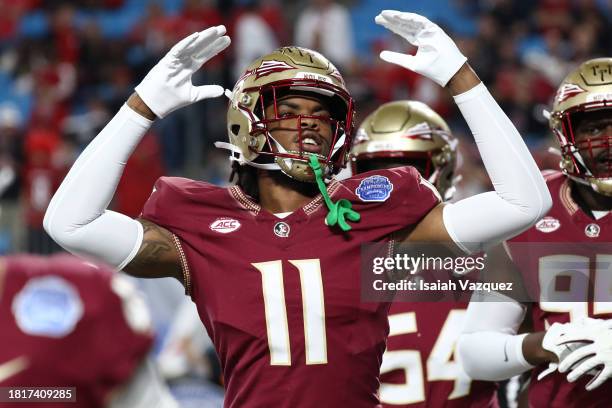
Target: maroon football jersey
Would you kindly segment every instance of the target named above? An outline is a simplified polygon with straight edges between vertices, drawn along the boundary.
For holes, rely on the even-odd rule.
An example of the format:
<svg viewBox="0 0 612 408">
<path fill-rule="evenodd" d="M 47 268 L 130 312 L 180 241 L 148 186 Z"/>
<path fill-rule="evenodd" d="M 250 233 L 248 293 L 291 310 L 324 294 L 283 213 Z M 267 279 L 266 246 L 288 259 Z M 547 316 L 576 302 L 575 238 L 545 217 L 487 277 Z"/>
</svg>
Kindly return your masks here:
<svg viewBox="0 0 612 408">
<path fill-rule="evenodd" d="M 385 407 L 450 407 L 454 408 L 497 407 L 496 393 L 497 387 L 495 382 L 472 381 L 463 370 L 458 359 L 455 358 L 455 345 L 463 326 L 467 304 L 456 302 L 397 302 L 392 304 L 389 316 L 390 331 L 381 369 L 381 380 L 380 399 Z"/>
<path fill-rule="evenodd" d="M 609 290 L 612 272 L 609 268 L 612 251 L 612 215 L 596 220 L 582 210 L 571 197 L 569 179 L 557 171 L 546 175 L 547 184 L 553 200 L 553 206 L 546 216 L 533 227 L 511 240 L 508 245 L 513 258 L 519 267 L 528 289 L 541 302 L 533 304 L 532 318 L 535 332 L 544 330 L 555 322 L 562 323 L 588 316 L 595 318 L 607 319 L 612 318 L 612 302 L 606 301 L 610 299 L 610 293 L 599 293 L 600 290 Z M 529 390 L 529 402 L 532 407 L 609 407 L 612 393 L 612 381 L 608 381 L 594 391 L 586 391 L 584 387 L 592 377 L 587 374 L 573 384 L 566 381 L 566 374 L 556 372 L 537 382 L 537 375 L 548 367 L 543 365 L 534 369 Z M 558 299 L 586 300 L 568 302 L 554 301 L 556 295 Z"/>
<path fill-rule="evenodd" d="M 139 308 L 131 293 L 133 286 L 122 277 L 105 267 L 92 264 L 71 256 L 62 254 L 51 257 L 24 255 L 3 258 L 6 267 L 0 293 L 0 334 L 3 343 L 0 349 L 0 387 L 76 387 L 76 403 L 40 403 L 44 407 L 55 408 L 63 407 L 86 408 L 105 407 L 110 393 L 127 382 L 146 356 L 152 344 L 152 338 L 146 314 L 134 314 Z M 34 404 L 0 403 L 0 407 L 29 406 Z"/>
<path fill-rule="evenodd" d="M 378 407 L 379 370 L 388 330 L 388 303 L 365 303 L 360 300 L 360 246 L 369 242 L 386 242 L 391 233 L 419 222 L 439 201 L 435 193 L 413 167 L 366 173 L 343 181 L 332 181 L 327 188 L 332 200 L 347 199 L 361 215 L 361 221 L 352 224 L 353 229 L 346 233 L 325 224 L 326 208 L 320 196 L 282 220 L 262 208 L 237 187 L 221 188 L 206 183 L 177 178 L 160 178 L 143 211 L 143 217 L 167 228 L 177 236 L 176 241 L 184 258 L 183 267 L 187 277 L 187 287 L 218 353 L 223 369 L 226 388 L 226 407 Z"/>
</svg>

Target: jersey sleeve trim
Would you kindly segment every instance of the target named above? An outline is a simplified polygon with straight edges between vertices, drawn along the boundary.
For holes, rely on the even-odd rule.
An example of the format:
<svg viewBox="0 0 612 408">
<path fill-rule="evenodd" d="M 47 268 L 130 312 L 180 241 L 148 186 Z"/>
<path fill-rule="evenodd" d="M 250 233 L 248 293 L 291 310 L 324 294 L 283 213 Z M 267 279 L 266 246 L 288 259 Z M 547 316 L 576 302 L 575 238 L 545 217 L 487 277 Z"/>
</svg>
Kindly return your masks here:
<svg viewBox="0 0 612 408">
<path fill-rule="evenodd" d="M 237 185 L 234 185 L 229 188 L 230 195 L 244 208 L 252 212 L 255 216 L 260 212 L 261 206 L 251 201 L 243 192 Z"/>
<path fill-rule="evenodd" d="M 572 216 L 578 211 L 579 207 L 574 201 L 571 196 L 571 192 L 569 184 L 567 179 L 563 181 L 563 182 L 559 190 L 559 195 L 561 202 L 567 210 L 570 215 Z"/>
<path fill-rule="evenodd" d="M 188 262 L 181 244 L 179 238 L 174 234 L 172 234 L 173 241 L 175 246 L 178 253 L 183 276 L 183 282 L 185 289 L 185 294 L 191 297 L 192 295 L 191 279 L 191 275 Z"/>
</svg>

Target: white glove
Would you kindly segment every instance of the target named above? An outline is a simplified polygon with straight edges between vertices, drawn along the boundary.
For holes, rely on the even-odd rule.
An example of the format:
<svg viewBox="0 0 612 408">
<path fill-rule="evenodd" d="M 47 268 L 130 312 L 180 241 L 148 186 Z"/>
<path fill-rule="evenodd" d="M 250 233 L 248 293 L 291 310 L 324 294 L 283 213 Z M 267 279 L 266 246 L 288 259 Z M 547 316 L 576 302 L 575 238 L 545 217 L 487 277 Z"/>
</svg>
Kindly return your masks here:
<svg viewBox="0 0 612 408">
<path fill-rule="evenodd" d="M 203 99 L 217 97 L 223 94 L 224 90 L 221 86 L 215 85 L 194 86 L 192 82 L 192 76 L 202 65 L 227 47 L 230 43 L 230 38 L 224 35 L 226 31 L 223 25 L 209 28 L 203 31 L 194 33 L 175 44 L 165 56 L 151 70 L 135 89 L 137 93 L 149 108 L 161 119 L 175 110 Z"/>
<path fill-rule="evenodd" d="M 444 87 L 452 77 L 461 67 L 467 59 L 459 50 L 454 42 L 440 27 L 424 17 L 413 13 L 408 13 L 391 10 L 384 10 L 375 19 L 376 23 L 399 35 L 418 48 L 417 52 L 414 56 L 386 50 L 380 53 L 380 58 L 390 63 L 396 64 L 429 78 Z"/>
<path fill-rule="evenodd" d="M 563 338 L 563 343 L 572 342 L 576 342 L 584 344 L 583 346 L 578 348 L 573 351 L 562 360 L 559 365 L 559 372 L 564 373 L 568 371 L 567 380 L 570 382 L 574 382 L 585 374 L 590 374 L 594 376 L 587 384 L 585 388 L 590 391 L 598 387 L 612 376 L 612 320 L 592 319 L 588 319 L 588 322 L 579 330 L 573 333 L 566 334 Z"/>
<path fill-rule="evenodd" d="M 542 347 L 546 350 L 551 352 L 557 356 L 558 361 L 560 361 L 572 352 L 576 348 L 572 348 L 575 344 L 563 344 L 566 334 L 578 326 L 574 323 L 555 323 L 548 328 L 542 341 Z M 547 369 L 543 371 L 538 375 L 537 380 L 539 380 L 558 370 L 559 364 L 555 362 L 550 362 Z"/>
</svg>

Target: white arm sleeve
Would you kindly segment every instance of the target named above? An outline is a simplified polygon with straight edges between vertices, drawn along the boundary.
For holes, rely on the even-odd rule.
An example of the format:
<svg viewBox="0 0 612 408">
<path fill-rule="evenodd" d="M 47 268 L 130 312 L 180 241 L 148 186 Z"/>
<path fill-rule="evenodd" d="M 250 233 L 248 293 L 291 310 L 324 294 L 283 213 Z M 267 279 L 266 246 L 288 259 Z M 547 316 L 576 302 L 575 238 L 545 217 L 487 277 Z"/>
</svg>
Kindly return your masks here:
<svg viewBox="0 0 612 408">
<path fill-rule="evenodd" d="M 467 311 L 464 327 L 457 343 L 458 356 L 465 371 L 472 379 L 479 380 L 497 381 L 508 379 L 534 367 L 523 358 L 522 343 L 526 334 L 516 335 L 517 331 L 525 315 L 525 310 L 521 304 L 502 294 L 492 292 L 484 296 L 489 299 L 479 299 L 470 301 Z"/>
<path fill-rule="evenodd" d="M 444 224 L 451 238 L 466 252 L 475 252 L 516 235 L 529 227 L 543 216 L 551 207 L 552 201 L 544 180 L 528 149 L 515 127 L 490 94 L 482 83 L 454 98 L 471 130 L 486 169 L 496 191 L 476 195 L 446 206 L 443 211 Z"/>
<path fill-rule="evenodd" d="M 143 229 L 140 223 L 122 214 L 106 210 L 113 196 L 127 160 L 153 122 L 151 122 L 128 107 L 124 105 L 114 117 L 81 154 L 53 197 L 45 214 L 43 225 L 48 234 L 65 249 L 78 255 L 89 256 L 102 260 L 118 269 L 122 268 L 133 259 L 140 247 L 143 237 Z"/>
</svg>

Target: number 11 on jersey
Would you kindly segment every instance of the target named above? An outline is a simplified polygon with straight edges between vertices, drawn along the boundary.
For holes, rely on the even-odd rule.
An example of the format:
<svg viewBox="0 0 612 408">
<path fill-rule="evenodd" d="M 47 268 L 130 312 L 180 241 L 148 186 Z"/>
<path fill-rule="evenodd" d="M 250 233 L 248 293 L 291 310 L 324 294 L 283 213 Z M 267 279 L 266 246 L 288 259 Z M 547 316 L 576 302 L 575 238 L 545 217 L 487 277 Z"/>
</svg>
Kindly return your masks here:
<svg viewBox="0 0 612 408">
<path fill-rule="evenodd" d="M 327 364 L 327 350 L 325 324 L 325 317 L 324 296 L 320 263 L 320 259 L 306 259 L 304 260 L 289 260 L 290 263 L 298 269 L 300 277 L 304 329 L 306 365 Z M 283 270 L 281 259 L 273 261 L 251 264 L 261 272 L 266 323 L 271 365 L 291 365 L 291 355 L 286 305 L 284 293 Z"/>
</svg>

